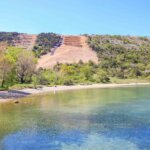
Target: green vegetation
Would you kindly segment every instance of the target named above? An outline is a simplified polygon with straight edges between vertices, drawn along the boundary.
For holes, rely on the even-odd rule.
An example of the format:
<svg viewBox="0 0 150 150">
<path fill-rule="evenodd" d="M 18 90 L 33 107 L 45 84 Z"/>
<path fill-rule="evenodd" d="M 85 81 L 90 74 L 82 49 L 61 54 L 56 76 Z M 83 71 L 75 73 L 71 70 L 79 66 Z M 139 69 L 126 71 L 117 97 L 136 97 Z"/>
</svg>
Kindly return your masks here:
<svg viewBox="0 0 150 150">
<path fill-rule="evenodd" d="M 89 61 L 89 63 L 83 64 L 81 60 L 78 64 L 59 64 L 59 63 L 51 70 L 42 70 L 44 69 L 39 70 L 37 75 L 36 76 L 37 80 L 36 78 L 37 85 L 66 85 L 83 84 L 100 83 L 105 83 L 110 82 L 110 80 L 105 71 L 99 69 L 98 66 L 93 63 L 94 62 Z"/>
<path fill-rule="evenodd" d="M 97 52 L 100 63 L 99 66 L 100 69 L 105 71 L 109 77 L 112 77 L 120 79 L 143 78 L 150 78 L 150 61 L 149 63 L 150 57 L 150 41 L 149 39 L 145 40 L 145 36 L 144 38 L 139 37 L 135 38 L 128 37 L 114 36 L 100 36 L 96 35 L 98 36 L 91 36 L 88 38 L 88 42 L 91 48 Z"/>
<path fill-rule="evenodd" d="M 33 74 L 34 74 L 36 66 L 36 60 L 34 56 L 32 51 L 28 51 L 23 49 L 12 47 L 9 47 L 5 48 L 1 48 L 0 53 L 0 87 L 3 88 L 8 88 L 8 87 L 18 83 L 29 83 L 33 80 L 31 80 Z"/>
<path fill-rule="evenodd" d="M 51 50 L 51 49 L 56 47 L 60 46 L 60 44 L 62 40 L 61 36 L 57 34 L 53 33 L 42 33 L 37 36 L 36 44 L 33 49 L 34 53 L 35 51 L 36 56 L 40 57 L 40 56 L 45 54 L 52 51 Z"/>
</svg>

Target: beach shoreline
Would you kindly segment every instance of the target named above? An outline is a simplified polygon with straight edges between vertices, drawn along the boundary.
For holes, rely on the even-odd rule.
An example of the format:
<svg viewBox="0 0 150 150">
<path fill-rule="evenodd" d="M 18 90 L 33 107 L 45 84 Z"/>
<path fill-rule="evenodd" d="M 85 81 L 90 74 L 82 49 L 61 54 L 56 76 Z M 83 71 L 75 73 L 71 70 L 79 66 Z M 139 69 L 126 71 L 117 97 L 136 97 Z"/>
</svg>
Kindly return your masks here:
<svg viewBox="0 0 150 150">
<path fill-rule="evenodd" d="M 19 93 L 19 94 L 22 93 L 22 95 L 19 95 L 19 98 L 20 98 L 30 95 L 44 94 L 53 93 L 55 94 L 56 92 L 63 91 L 75 90 L 88 89 L 106 88 L 116 88 L 120 87 L 121 88 L 126 87 L 130 87 L 143 86 L 150 85 L 150 83 L 134 83 L 120 84 L 116 84 L 112 83 L 114 84 L 99 84 L 83 85 L 79 85 L 63 86 L 54 86 L 50 87 L 46 86 L 41 88 L 35 89 L 28 88 L 20 90 L 11 90 L 13 91 L 7 93 L 15 93 L 16 93 L 16 95 Z M 11 97 L 7 98 L 1 98 L 0 96 L 0 103 L 12 101 L 12 100 L 14 101 L 18 99 L 18 96 L 16 96 L 15 97 L 15 94 L 14 94 L 14 95 L 11 99 Z M 0 95 L 2 93 L 1 91 Z M 6 92 L 5 94 L 7 95 Z"/>
</svg>

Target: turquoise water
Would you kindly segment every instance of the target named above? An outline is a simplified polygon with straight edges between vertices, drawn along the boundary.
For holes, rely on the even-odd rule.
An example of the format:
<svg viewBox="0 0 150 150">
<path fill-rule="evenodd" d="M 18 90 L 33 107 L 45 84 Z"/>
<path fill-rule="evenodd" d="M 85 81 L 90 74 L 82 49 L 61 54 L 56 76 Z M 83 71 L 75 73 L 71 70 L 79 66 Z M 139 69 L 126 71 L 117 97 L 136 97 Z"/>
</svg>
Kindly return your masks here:
<svg viewBox="0 0 150 150">
<path fill-rule="evenodd" d="M 0 150 L 150 150 L 150 86 L 144 87 L 131 87 L 125 88 L 103 89 L 98 89 L 70 91 L 61 92 L 54 94 L 35 96 L 22 99 L 20 104 L 9 103 L 5 104 L 0 104 Z"/>
</svg>

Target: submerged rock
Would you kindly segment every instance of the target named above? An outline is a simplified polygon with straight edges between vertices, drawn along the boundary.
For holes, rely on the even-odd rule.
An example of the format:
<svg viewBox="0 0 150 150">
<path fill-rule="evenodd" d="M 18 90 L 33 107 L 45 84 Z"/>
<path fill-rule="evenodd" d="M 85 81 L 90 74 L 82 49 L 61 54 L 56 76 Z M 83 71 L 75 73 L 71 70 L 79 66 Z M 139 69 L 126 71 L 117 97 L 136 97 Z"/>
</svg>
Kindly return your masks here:
<svg viewBox="0 0 150 150">
<path fill-rule="evenodd" d="M 18 104 L 21 103 L 17 100 L 13 102 L 16 104 Z"/>
</svg>

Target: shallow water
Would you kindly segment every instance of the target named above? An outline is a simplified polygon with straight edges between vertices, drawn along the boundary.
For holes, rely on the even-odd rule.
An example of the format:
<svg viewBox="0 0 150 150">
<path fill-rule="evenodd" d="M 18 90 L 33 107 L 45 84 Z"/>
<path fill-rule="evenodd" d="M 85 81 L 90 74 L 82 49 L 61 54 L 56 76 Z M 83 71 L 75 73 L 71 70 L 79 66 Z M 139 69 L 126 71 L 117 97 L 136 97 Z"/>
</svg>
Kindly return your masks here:
<svg viewBox="0 0 150 150">
<path fill-rule="evenodd" d="M 149 85 L 144 87 L 113 88 L 111 89 L 93 89 L 61 92 L 54 94 L 28 97 L 23 99 L 20 104 L 6 103 L 8 104 L 0 104 L 0 150 L 150 150 L 150 89 Z"/>
</svg>

